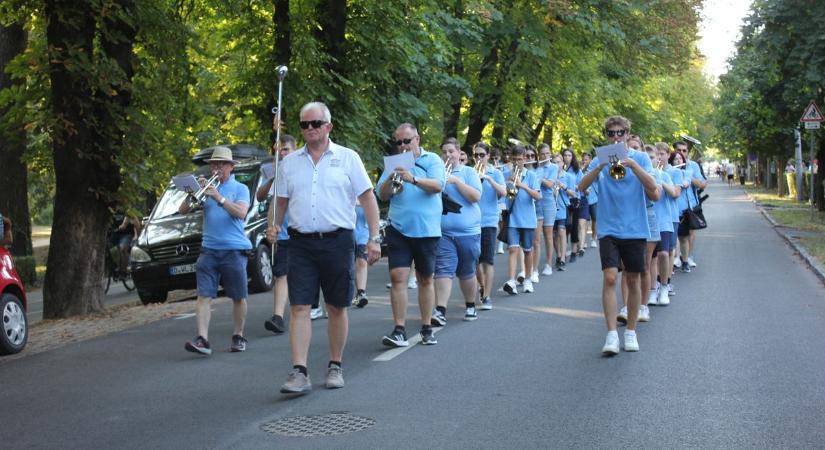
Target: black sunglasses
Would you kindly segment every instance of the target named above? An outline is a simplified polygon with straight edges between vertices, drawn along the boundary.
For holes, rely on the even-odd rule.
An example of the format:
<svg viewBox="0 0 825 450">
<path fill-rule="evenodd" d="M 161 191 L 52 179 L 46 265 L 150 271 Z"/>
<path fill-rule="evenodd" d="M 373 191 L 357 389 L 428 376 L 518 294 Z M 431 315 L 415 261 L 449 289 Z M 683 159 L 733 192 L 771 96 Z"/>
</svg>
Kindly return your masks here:
<svg viewBox="0 0 825 450">
<path fill-rule="evenodd" d="M 526 158 L 531 159 L 535 158 L 535 155 L 533 154 L 525 154 Z"/>
<path fill-rule="evenodd" d="M 406 145 L 411 143 L 414 139 L 415 138 L 408 138 L 406 139 L 396 140 L 395 143 L 396 146 Z"/>
<path fill-rule="evenodd" d="M 617 136 L 621 137 L 625 135 L 627 131 L 625 130 L 606 130 L 605 132 L 608 137 L 612 137 Z"/>
<path fill-rule="evenodd" d="M 475 153 L 473 154 L 474 158 L 482 158 L 486 157 L 486 153 Z"/>
<path fill-rule="evenodd" d="M 319 128 L 329 122 L 327 122 L 323 120 L 312 120 L 310 121 L 300 121 L 299 124 L 301 129 L 308 129 L 311 125 L 313 129 L 314 128 Z"/>
</svg>

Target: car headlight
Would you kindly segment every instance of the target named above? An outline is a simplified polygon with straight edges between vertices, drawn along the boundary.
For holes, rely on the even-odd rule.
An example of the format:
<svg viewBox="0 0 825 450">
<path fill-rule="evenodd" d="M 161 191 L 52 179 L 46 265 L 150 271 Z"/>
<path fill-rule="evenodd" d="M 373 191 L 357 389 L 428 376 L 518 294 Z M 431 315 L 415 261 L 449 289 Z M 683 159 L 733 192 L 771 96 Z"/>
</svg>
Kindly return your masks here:
<svg viewBox="0 0 825 450">
<path fill-rule="evenodd" d="M 149 254 L 144 250 L 137 246 L 133 246 L 131 250 L 130 256 L 132 261 L 140 263 L 150 262 L 151 258 Z"/>
</svg>

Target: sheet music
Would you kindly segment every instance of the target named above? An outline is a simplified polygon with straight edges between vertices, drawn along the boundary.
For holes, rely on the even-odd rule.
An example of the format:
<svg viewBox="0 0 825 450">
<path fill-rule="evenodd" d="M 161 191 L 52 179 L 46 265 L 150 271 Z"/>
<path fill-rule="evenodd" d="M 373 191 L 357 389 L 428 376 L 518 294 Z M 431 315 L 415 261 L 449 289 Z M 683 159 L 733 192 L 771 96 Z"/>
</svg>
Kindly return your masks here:
<svg viewBox="0 0 825 450">
<path fill-rule="evenodd" d="M 187 175 L 179 175 L 173 177 L 172 181 L 176 188 L 184 192 L 191 193 L 197 192 L 201 188 L 197 181 L 194 175 L 189 174 Z"/>
<path fill-rule="evenodd" d="M 598 146 L 595 150 L 600 163 L 611 163 L 612 158 L 618 158 L 618 161 L 622 161 L 628 157 L 628 149 L 624 143 L 618 143 L 599 147 Z"/>
<path fill-rule="evenodd" d="M 415 158 L 412 151 L 408 151 L 398 154 L 384 157 L 384 173 L 382 177 L 386 174 L 393 171 L 398 167 L 408 170 L 412 169 L 415 164 Z"/>
</svg>

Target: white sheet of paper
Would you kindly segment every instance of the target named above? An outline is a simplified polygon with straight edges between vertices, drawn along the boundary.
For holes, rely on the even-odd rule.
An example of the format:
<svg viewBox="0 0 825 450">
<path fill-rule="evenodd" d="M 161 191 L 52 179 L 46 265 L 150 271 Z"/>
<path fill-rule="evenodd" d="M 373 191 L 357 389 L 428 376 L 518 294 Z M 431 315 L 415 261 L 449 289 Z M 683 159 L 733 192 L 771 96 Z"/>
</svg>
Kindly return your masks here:
<svg viewBox="0 0 825 450">
<path fill-rule="evenodd" d="M 412 151 L 408 151 L 403 153 L 384 157 L 384 173 L 392 172 L 397 168 L 402 168 L 409 170 L 413 168 L 415 164 L 415 158 Z"/>
<path fill-rule="evenodd" d="M 595 148 L 599 163 L 607 163 L 609 164 L 611 160 L 611 156 L 617 156 L 619 161 L 626 159 L 628 154 L 628 149 L 624 143 L 618 143 L 599 147 Z"/>
<path fill-rule="evenodd" d="M 191 174 L 187 175 L 182 175 L 174 176 L 172 180 L 176 188 L 184 192 L 193 193 L 198 191 L 200 187 L 194 175 Z"/>
</svg>

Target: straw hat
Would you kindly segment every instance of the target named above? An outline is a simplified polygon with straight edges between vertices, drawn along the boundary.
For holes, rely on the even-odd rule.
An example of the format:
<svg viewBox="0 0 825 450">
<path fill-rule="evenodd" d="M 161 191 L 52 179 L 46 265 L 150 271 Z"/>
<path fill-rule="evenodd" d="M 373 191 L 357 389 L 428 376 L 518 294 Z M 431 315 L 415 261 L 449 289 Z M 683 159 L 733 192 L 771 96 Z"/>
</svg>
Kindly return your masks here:
<svg viewBox="0 0 825 450">
<path fill-rule="evenodd" d="M 215 162 L 231 162 L 232 164 L 236 164 L 239 162 L 233 159 L 232 151 L 229 147 L 219 146 L 214 149 L 212 154 L 210 158 L 204 161 L 208 163 Z"/>
</svg>

